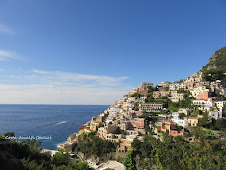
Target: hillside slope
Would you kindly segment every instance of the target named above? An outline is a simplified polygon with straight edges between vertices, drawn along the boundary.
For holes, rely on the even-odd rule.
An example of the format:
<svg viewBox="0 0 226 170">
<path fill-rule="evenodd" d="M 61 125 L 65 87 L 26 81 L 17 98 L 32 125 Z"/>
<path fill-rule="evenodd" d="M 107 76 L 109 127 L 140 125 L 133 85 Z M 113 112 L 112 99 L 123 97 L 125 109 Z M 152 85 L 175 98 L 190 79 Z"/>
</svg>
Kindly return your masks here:
<svg viewBox="0 0 226 170">
<path fill-rule="evenodd" d="M 207 65 L 203 67 L 201 71 L 203 72 L 204 77 L 207 81 L 211 81 L 220 80 L 226 81 L 226 51 L 226 47 L 224 47 L 218 50 L 213 54 L 209 60 Z"/>
</svg>

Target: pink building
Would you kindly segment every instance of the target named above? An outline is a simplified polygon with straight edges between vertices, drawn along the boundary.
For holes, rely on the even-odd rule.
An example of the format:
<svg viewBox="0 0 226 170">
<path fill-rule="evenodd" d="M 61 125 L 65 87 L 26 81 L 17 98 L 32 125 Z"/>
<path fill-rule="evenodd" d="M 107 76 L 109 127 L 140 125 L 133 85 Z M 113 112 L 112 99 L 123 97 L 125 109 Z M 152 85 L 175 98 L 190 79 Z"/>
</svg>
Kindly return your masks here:
<svg viewBox="0 0 226 170">
<path fill-rule="evenodd" d="M 129 115 L 131 118 L 135 116 L 141 116 L 143 114 L 142 111 L 135 111 L 129 114 Z"/>
<path fill-rule="evenodd" d="M 130 127 L 134 129 L 134 128 L 137 129 L 143 129 L 145 126 L 145 120 L 142 118 L 134 118 L 134 119 L 130 121 Z"/>
<path fill-rule="evenodd" d="M 176 124 L 175 124 L 171 121 L 167 120 L 159 126 L 158 127 L 158 131 L 161 131 L 166 133 L 172 136 L 182 136 L 184 135 L 183 132 L 178 131 L 177 128 Z"/>
<path fill-rule="evenodd" d="M 185 134 L 183 132 L 176 130 L 172 130 L 171 128 L 170 135 L 173 136 L 183 136 Z"/>
<path fill-rule="evenodd" d="M 148 89 L 145 87 L 142 87 L 138 88 L 137 94 L 138 93 L 148 93 Z"/>
<path fill-rule="evenodd" d="M 197 95 L 197 99 L 202 99 L 207 100 L 209 97 L 209 92 L 205 91 L 202 93 L 198 96 Z"/>
<path fill-rule="evenodd" d="M 194 82 L 187 82 L 186 84 L 186 88 L 190 90 L 191 88 L 192 90 L 194 86 Z"/>
</svg>

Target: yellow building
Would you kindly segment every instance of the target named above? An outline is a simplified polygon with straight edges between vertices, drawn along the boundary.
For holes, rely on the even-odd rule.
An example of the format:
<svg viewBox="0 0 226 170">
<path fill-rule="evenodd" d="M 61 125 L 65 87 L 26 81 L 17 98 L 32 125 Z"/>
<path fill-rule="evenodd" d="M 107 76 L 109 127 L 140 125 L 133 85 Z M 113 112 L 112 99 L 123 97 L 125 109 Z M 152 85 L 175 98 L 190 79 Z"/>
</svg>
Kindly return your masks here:
<svg viewBox="0 0 226 170">
<path fill-rule="evenodd" d="M 137 88 L 133 89 L 129 92 L 129 95 L 133 95 L 133 94 L 137 93 L 138 88 L 137 90 Z"/>
<path fill-rule="evenodd" d="M 198 124 L 198 117 L 189 117 L 188 120 L 188 126 L 192 126 L 196 127 Z"/>
<path fill-rule="evenodd" d="M 90 128 L 86 127 L 85 129 L 84 127 L 84 132 L 87 133 L 91 133 L 92 131 Z"/>
<path fill-rule="evenodd" d="M 97 131 L 98 127 L 100 126 L 100 122 L 95 122 L 90 124 L 90 129 L 93 131 Z"/>
</svg>

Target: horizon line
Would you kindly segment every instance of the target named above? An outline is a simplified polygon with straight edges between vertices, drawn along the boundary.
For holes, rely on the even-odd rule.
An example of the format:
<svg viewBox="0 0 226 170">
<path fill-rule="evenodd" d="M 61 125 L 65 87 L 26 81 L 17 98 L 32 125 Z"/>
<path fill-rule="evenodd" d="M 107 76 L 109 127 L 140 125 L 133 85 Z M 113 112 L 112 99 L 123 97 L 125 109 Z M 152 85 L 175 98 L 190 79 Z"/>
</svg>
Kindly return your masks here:
<svg viewBox="0 0 226 170">
<path fill-rule="evenodd" d="M 112 106 L 109 104 L 4 104 L 0 103 L 0 105 L 82 105 L 86 106 L 91 105 L 108 105 Z"/>
</svg>

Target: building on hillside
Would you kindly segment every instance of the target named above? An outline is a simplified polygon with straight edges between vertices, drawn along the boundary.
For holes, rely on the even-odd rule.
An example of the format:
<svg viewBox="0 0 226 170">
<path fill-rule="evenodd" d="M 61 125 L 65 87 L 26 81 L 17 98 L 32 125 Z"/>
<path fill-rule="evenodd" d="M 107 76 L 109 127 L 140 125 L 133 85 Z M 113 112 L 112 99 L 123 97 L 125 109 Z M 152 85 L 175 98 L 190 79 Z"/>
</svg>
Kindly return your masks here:
<svg viewBox="0 0 226 170">
<path fill-rule="evenodd" d="M 75 143 L 76 139 L 76 134 L 74 134 L 70 135 L 67 139 L 67 142 L 65 143 L 71 144 Z"/>
<path fill-rule="evenodd" d="M 125 137 L 125 135 L 123 134 L 114 134 L 110 133 L 105 135 L 105 140 L 107 140 L 113 142 L 119 143 L 121 139 L 124 139 Z"/>
<path fill-rule="evenodd" d="M 209 87 L 210 86 L 210 82 L 208 81 L 201 81 L 200 84 L 201 86 L 205 86 Z"/>
<path fill-rule="evenodd" d="M 218 109 L 219 108 L 220 110 L 224 110 L 223 109 L 226 103 L 226 101 L 214 101 L 214 103 Z"/>
<path fill-rule="evenodd" d="M 183 136 L 184 134 L 184 132 L 183 131 L 179 131 L 176 129 L 171 129 L 170 134 L 172 136 Z"/>
<path fill-rule="evenodd" d="M 196 98 L 198 99 L 202 99 L 207 100 L 209 97 L 209 93 L 210 95 L 209 90 L 208 88 L 205 92 L 204 90 L 202 94 L 201 92 Z"/>
<path fill-rule="evenodd" d="M 129 122 L 128 121 L 124 121 L 118 125 L 120 129 L 125 131 L 125 130 L 129 129 Z"/>
<path fill-rule="evenodd" d="M 153 91 L 153 95 L 152 93 L 153 98 L 159 98 L 160 96 L 160 92 L 158 91 Z"/>
<path fill-rule="evenodd" d="M 168 86 L 172 83 L 170 82 L 165 81 L 167 82 L 162 82 L 157 85 L 160 87 L 170 87 Z"/>
<path fill-rule="evenodd" d="M 128 151 L 132 149 L 131 143 L 133 142 L 133 141 L 125 139 L 121 139 L 119 145 L 117 149 L 118 152 L 126 153 Z"/>
<path fill-rule="evenodd" d="M 208 98 L 208 100 L 200 99 L 195 99 L 192 101 L 194 106 L 196 106 L 201 110 L 209 111 L 211 107 L 212 108 L 213 107 L 213 103 L 212 98 Z"/>
<path fill-rule="evenodd" d="M 184 94 L 182 93 L 177 93 L 177 91 L 172 91 L 171 90 L 169 99 L 173 102 L 178 102 L 179 100 L 183 100 L 184 98 Z"/>
<path fill-rule="evenodd" d="M 145 96 L 143 97 L 138 98 L 134 101 L 137 103 L 145 103 L 145 100 L 148 98 Z"/>
<path fill-rule="evenodd" d="M 150 83 L 144 82 L 142 83 L 141 83 L 140 87 L 138 89 L 137 93 L 148 93 L 148 88 L 147 87 L 149 86 L 154 87 L 154 86 L 153 82 Z"/>
<path fill-rule="evenodd" d="M 177 126 L 171 121 L 167 120 L 165 122 L 161 123 L 158 127 L 158 131 L 161 131 L 168 134 L 172 136 L 183 136 L 183 132 L 177 130 Z"/>
<path fill-rule="evenodd" d="M 92 131 L 89 127 L 85 127 L 84 130 L 85 133 L 91 133 Z"/>
<path fill-rule="evenodd" d="M 191 96 L 197 99 L 199 98 L 200 100 L 202 96 L 203 97 L 204 97 L 205 100 L 207 94 L 209 97 L 209 88 L 208 90 L 206 86 L 199 86 L 190 91 Z M 200 95 L 201 93 L 201 97 Z"/>
<path fill-rule="evenodd" d="M 186 89 L 190 90 L 194 88 L 194 81 L 190 81 L 185 83 Z"/>
<path fill-rule="evenodd" d="M 184 119 L 180 119 L 179 117 L 180 113 L 176 112 L 173 112 L 172 115 L 172 119 L 171 120 L 179 126 L 185 127 L 185 120 Z"/>
<path fill-rule="evenodd" d="M 141 111 L 134 111 L 134 112 L 136 116 L 140 116 L 144 113 Z"/>
<path fill-rule="evenodd" d="M 173 83 L 169 85 L 169 89 L 170 91 L 179 90 L 185 90 L 186 89 L 186 85 L 183 83 Z"/>
<path fill-rule="evenodd" d="M 209 114 L 208 114 L 210 119 L 212 119 L 212 118 L 216 120 L 220 118 L 222 118 L 222 111 L 218 111 L 216 108 L 214 111 L 210 111 Z"/>
<path fill-rule="evenodd" d="M 134 111 L 130 113 L 129 116 L 131 118 L 133 118 L 135 116 L 140 116 L 144 113 L 141 111 Z"/>
<path fill-rule="evenodd" d="M 128 100 L 129 103 L 134 103 L 136 99 L 136 97 L 129 97 Z"/>
<path fill-rule="evenodd" d="M 109 114 L 107 110 L 105 111 L 104 112 L 104 113 L 99 114 L 96 119 L 96 122 L 100 122 L 100 123 L 104 122 L 108 115 Z"/>
<path fill-rule="evenodd" d="M 110 126 L 112 125 L 108 125 L 108 126 L 98 128 L 97 136 L 103 139 L 106 139 L 106 135 L 112 133 L 112 134 L 116 133 L 119 129 L 119 127 L 114 125 Z"/>
<path fill-rule="evenodd" d="M 135 118 L 129 121 L 130 125 L 130 128 L 133 129 L 143 129 L 144 128 L 146 123 L 145 124 L 145 119 L 143 118 Z"/>
<path fill-rule="evenodd" d="M 132 89 L 129 93 L 129 96 L 131 96 L 136 93 L 138 92 L 138 88 L 134 88 L 136 89 Z"/>
<path fill-rule="evenodd" d="M 160 97 L 167 96 L 170 94 L 170 91 L 160 91 Z"/>
<path fill-rule="evenodd" d="M 101 124 L 102 126 L 101 122 L 92 122 L 94 123 L 90 123 L 90 129 L 93 131 L 97 131 L 97 130 L 100 126 Z"/>
<path fill-rule="evenodd" d="M 179 108 L 178 114 L 179 113 L 183 113 L 187 116 L 191 114 L 192 109 L 188 108 Z"/>
<path fill-rule="evenodd" d="M 150 86 L 154 87 L 154 83 L 153 82 L 147 83 L 148 82 L 143 82 L 142 84 L 141 82 L 140 88 L 148 88 L 146 87 Z"/>
<path fill-rule="evenodd" d="M 153 112 L 157 112 L 162 109 L 163 109 L 163 103 L 142 103 L 144 104 L 140 104 L 140 111 Z"/>
<path fill-rule="evenodd" d="M 164 97 L 162 96 L 167 96 L 171 93 L 168 91 L 153 91 L 153 97 L 155 98 Z"/>
<path fill-rule="evenodd" d="M 196 127 L 197 126 L 199 121 L 198 122 L 198 117 L 189 117 L 188 120 L 188 124 L 186 125 Z"/>
</svg>

